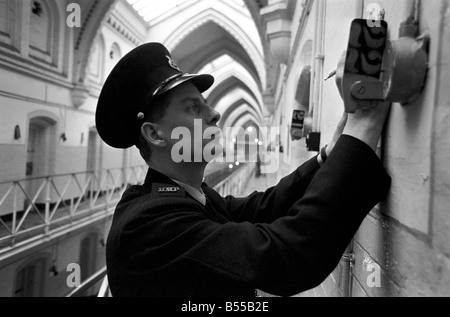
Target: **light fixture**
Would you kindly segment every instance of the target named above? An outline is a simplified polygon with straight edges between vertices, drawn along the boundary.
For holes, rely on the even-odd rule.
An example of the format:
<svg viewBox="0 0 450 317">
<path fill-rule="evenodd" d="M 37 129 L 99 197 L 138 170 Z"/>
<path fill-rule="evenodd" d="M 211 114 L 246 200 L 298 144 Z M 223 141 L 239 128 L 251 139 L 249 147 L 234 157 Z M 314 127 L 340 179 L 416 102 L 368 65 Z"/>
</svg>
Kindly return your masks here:
<svg viewBox="0 0 450 317">
<path fill-rule="evenodd" d="M 20 140 L 21 138 L 21 130 L 19 125 L 16 125 L 15 129 L 14 130 L 14 139 L 16 140 Z"/>
<path fill-rule="evenodd" d="M 43 9 L 41 3 L 37 2 L 39 1 L 34 1 L 32 5 L 32 13 L 38 16 L 38 17 L 42 17 L 41 16 L 43 12 Z"/>
<path fill-rule="evenodd" d="M 55 261 L 54 259 L 53 264 L 50 268 L 49 272 L 50 277 L 54 277 L 58 276 L 59 273 L 58 270 L 56 263 L 56 259 Z"/>
</svg>

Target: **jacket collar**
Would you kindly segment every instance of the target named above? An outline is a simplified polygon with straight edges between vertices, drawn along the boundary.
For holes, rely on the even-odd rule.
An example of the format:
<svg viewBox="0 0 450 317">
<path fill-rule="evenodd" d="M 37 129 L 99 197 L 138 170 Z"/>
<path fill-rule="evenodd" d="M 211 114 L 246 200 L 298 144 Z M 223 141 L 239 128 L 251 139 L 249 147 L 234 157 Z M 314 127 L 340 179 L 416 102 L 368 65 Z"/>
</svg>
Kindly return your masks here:
<svg viewBox="0 0 450 317">
<path fill-rule="evenodd" d="M 153 169 L 149 168 L 145 181 L 144 185 L 150 187 L 152 187 L 153 182 L 154 183 L 158 183 L 176 186 L 178 186 L 178 184 L 174 182 L 171 178 Z"/>
</svg>

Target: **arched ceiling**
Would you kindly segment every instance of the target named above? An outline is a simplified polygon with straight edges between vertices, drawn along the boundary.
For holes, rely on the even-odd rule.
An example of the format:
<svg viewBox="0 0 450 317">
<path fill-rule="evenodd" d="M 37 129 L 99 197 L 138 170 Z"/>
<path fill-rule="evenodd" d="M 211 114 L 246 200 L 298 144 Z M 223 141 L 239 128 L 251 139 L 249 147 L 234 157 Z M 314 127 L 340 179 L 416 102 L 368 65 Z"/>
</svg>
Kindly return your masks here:
<svg viewBox="0 0 450 317">
<path fill-rule="evenodd" d="M 74 28 L 74 46 L 75 50 L 74 55 L 74 63 L 73 82 L 76 84 L 83 83 L 87 76 L 86 75 L 91 49 L 94 43 L 94 40 L 101 26 L 104 19 L 112 9 L 117 0 L 80 0 L 77 2 L 80 6 L 81 12 L 87 12 L 83 14 L 81 23 L 82 27 L 78 28 Z"/>
<path fill-rule="evenodd" d="M 82 27 L 74 31 L 75 48 L 73 80 L 75 84 L 83 83 L 87 77 L 88 63 L 94 41 L 101 27 L 110 17 L 112 13 L 130 9 L 135 17 L 142 16 L 139 26 L 143 37 L 146 31 L 147 36 L 143 42 L 162 42 L 171 52 L 175 61 L 185 72 L 198 73 L 210 73 L 217 79 L 214 85 L 205 95 L 214 108 L 223 114 L 221 126 L 247 124 L 250 120 L 256 126 L 262 126 L 265 118 L 271 114 L 264 104 L 263 94 L 270 89 L 270 73 L 273 63 L 273 57 L 266 41 L 265 28 L 259 11 L 268 4 L 268 0 L 103 0 L 79 0 L 82 12 L 89 12 L 83 16 Z"/>
<path fill-rule="evenodd" d="M 167 46 L 177 64 L 184 71 L 193 73 L 206 71 L 216 78 L 215 84 L 206 94 L 210 104 L 223 114 L 222 122 L 229 122 L 232 117 L 232 124 L 247 124 L 251 118 L 255 126 L 261 126 L 265 117 L 269 112 L 263 103 L 263 93 L 266 88 L 266 76 L 268 46 L 262 39 L 264 32 L 260 18 L 259 11 L 262 6 L 266 5 L 268 1 L 225 0 L 127 0 L 149 25 L 148 41 L 159 41 Z"/>
<path fill-rule="evenodd" d="M 239 100 L 231 106 L 223 115 L 220 124 L 220 128 L 223 130 L 230 127 L 234 127 L 239 118 L 247 114 L 251 114 L 258 126 L 261 119 L 259 115 L 255 111 L 245 100 Z"/>
<path fill-rule="evenodd" d="M 233 76 L 231 76 L 226 78 L 226 79 L 222 81 L 211 90 L 205 94 L 206 97 L 210 103 L 214 108 L 219 109 L 218 105 L 221 103 L 221 100 L 227 98 L 235 89 L 240 89 L 246 92 L 248 96 L 250 96 L 252 100 L 256 100 L 255 106 L 257 106 L 256 110 L 262 113 L 261 105 L 262 101 L 258 98 L 259 96 L 257 92 L 256 93 L 252 90 L 243 81 Z"/>
<path fill-rule="evenodd" d="M 245 90 L 240 87 L 234 87 L 229 93 L 224 96 L 220 99 L 215 107 L 216 111 L 217 111 L 223 115 L 222 121 L 226 120 L 225 114 L 226 116 L 228 112 L 230 116 L 234 114 L 240 115 L 239 108 L 232 108 L 243 99 L 247 105 L 248 104 L 257 115 L 258 121 L 260 124 L 262 123 L 263 115 L 260 109 L 257 101 Z"/>
<path fill-rule="evenodd" d="M 233 124 L 235 126 L 243 127 L 242 128 L 243 130 L 247 130 L 247 128 L 251 126 L 251 127 L 255 128 L 255 135 L 258 135 L 259 129 L 258 130 L 259 125 L 258 122 L 259 120 L 254 117 L 251 113 L 247 112 L 246 112 L 236 120 Z"/>
<path fill-rule="evenodd" d="M 258 132 L 258 127 L 254 120 L 250 120 L 246 122 L 243 126 L 244 130 L 247 130 L 249 128 L 253 128 L 258 134 L 259 130 Z"/>
<path fill-rule="evenodd" d="M 211 62 L 225 54 L 230 56 L 250 73 L 253 78 L 261 89 L 262 84 L 256 67 L 252 60 L 248 54 L 235 38 L 231 36 L 228 32 L 214 22 L 210 21 L 200 27 L 194 32 L 190 34 L 172 50 L 172 55 L 180 67 L 184 71 L 193 73 L 197 72 L 208 63 Z"/>
</svg>

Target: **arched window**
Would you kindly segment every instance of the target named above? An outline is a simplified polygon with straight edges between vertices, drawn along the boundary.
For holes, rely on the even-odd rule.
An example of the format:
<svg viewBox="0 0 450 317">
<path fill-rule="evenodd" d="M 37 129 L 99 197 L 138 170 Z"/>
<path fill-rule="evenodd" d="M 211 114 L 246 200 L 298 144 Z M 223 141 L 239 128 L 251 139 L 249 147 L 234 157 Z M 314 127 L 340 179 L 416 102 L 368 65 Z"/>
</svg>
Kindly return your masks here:
<svg viewBox="0 0 450 317">
<path fill-rule="evenodd" d="M 0 32 L 3 33 L 8 33 L 9 26 L 8 23 L 9 3 L 11 1 L 7 0 L 0 0 Z"/>
<path fill-rule="evenodd" d="M 15 297 L 42 297 L 44 294 L 44 285 L 46 277 L 47 257 L 41 256 L 30 261 L 23 265 L 16 271 L 14 284 L 13 295 Z"/>
<path fill-rule="evenodd" d="M 104 41 L 102 36 L 99 36 L 96 40 L 91 52 L 90 60 L 89 65 L 89 79 L 91 83 L 100 85 L 103 84 L 105 64 L 105 46 Z"/>
<path fill-rule="evenodd" d="M 303 110 L 307 113 L 309 113 L 310 101 L 311 79 L 311 66 L 305 66 L 302 71 L 298 83 L 297 87 L 295 100 L 298 102 L 300 111 L 301 110 Z"/>
<path fill-rule="evenodd" d="M 56 50 L 58 46 L 58 27 L 56 9 L 52 4 L 54 4 L 47 0 L 31 0 L 30 17 L 30 57 L 48 63 L 56 62 Z"/>
<path fill-rule="evenodd" d="M 107 57 L 107 65 L 106 74 L 104 75 L 108 76 L 117 63 L 118 63 L 122 56 L 121 50 L 118 44 L 116 43 L 114 43 L 108 52 Z"/>
<path fill-rule="evenodd" d="M 298 81 L 295 99 L 295 110 L 299 110 L 304 111 L 306 116 L 304 123 L 304 136 L 308 135 L 312 130 L 312 125 L 313 111 L 310 93 L 311 93 L 312 79 L 312 67 L 311 67 L 313 60 L 312 52 L 313 44 L 312 40 L 307 40 L 303 46 L 300 57 L 301 72 Z"/>
<path fill-rule="evenodd" d="M 120 60 L 121 56 L 121 51 L 119 45 L 116 43 L 114 43 L 111 48 L 111 49 L 109 53 L 109 58 L 113 61 Z"/>
<path fill-rule="evenodd" d="M 14 23 L 16 12 L 16 8 L 15 4 L 13 0 L 0 0 L 0 42 L 10 45 L 13 44 L 15 33 Z"/>
</svg>

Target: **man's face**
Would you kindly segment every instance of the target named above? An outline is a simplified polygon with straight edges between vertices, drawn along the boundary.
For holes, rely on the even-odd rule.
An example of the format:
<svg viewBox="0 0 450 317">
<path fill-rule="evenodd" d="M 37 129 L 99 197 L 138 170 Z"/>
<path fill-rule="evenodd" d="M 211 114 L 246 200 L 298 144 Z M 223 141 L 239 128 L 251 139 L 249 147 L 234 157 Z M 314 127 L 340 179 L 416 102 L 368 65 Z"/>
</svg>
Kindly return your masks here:
<svg viewBox="0 0 450 317">
<path fill-rule="evenodd" d="M 169 103 L 163 117 L 158 123 L 165 136 L 165 138 L 170 150 L 176 144 L 180 142 L 178 135 L 172 140 L 174 131 L 190 130 L 192 153 L 195 148 L 203 150 L 208 143 L 211 142 L 211 131 L 215 130 L 218 137 L 219 131 L 217 124 L 220 119 L 221 115 L 208 105 L 206 100 L 196 87 L 196 86 L 189 82 L 186 82 L 168 92 L 170 94 Z"/>
</svg>

